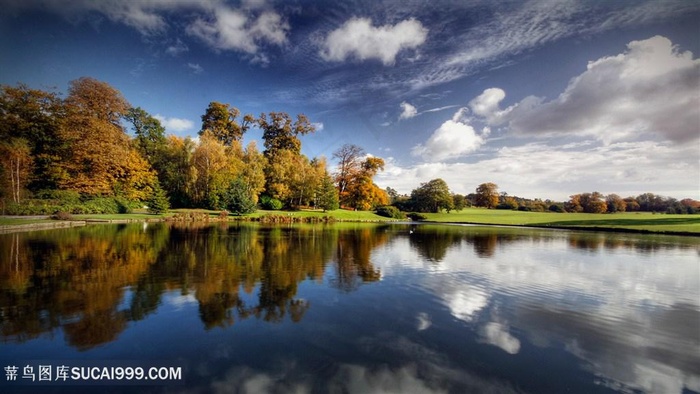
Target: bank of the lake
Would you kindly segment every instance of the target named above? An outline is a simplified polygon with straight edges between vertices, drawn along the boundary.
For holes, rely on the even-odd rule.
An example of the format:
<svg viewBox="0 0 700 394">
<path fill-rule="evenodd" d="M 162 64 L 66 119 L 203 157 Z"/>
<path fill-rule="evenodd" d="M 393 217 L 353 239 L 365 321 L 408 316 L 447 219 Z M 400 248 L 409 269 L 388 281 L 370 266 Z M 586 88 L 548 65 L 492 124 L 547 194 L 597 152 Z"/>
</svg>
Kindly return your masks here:
<svg viewBox="0 0 700 394">
<path fill-rule="evenodd" d="M 424 213 L 425 222 L 508 226 L 541 227 L 556 229 L 574 229 L 596 231 L 656 233 L 700 236 L 700 215 L 675 215 L 644 212 L 633 212 L 609 214 L 530 212 L 503 210 L 493 210 L 478 208 L 469 208 L 459 211 L 436 213 Z M 195 213 L 205 220 L 224 220 L 228 221 L 245 220 L 259 221 L 261 218 L 274 216 L 282 221 L 294 222 L 307 221 L 372 222 L 396 221 L 368 211 L 337 210 L 324 212 L 319 210 L 283 211 L 271 211 L 259 210 L 254 213 L 240 216 L 230 215 L 224 219 L 219 216 L 220 211 L 185 209 L 177 209 L 163 215 L 156 215 L 140 212 L 128 214 L 98 215 L 74 215 L 74 221 L 59 221 L 43 218 L 0 217 L 0 232 L 25 231 L 35 229 L 57 228 L 94 223 L 154 222 L 168 220 L 178 215 L 184 215 Z"/>
</svg>

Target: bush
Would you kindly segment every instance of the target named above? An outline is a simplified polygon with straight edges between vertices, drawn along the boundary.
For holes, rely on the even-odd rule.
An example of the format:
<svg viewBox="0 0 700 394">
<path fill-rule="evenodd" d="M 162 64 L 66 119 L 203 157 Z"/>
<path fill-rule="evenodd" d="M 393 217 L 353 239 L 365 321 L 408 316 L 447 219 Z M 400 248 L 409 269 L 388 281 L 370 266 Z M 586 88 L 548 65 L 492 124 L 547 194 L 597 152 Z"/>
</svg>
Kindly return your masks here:
<svg viewBox="0 0 700 394">
<path fill-rule="evenodd" d="M 376 209 L 375 213 L 381 216 L 390 218 L 399 219 L 405 219 L 406 215 L 397 208 L 393 206 L 381 206 Z"/>
<path fill-rule="evenodd" d="M 163 189 L 156 185 L 147 202 L 148 210 L 149 213 L 158 214 L 162 214 L 167 212 L 170 207 L 169 201 Z"/>
<path fill-rule="evenodd" d="M 279 200 L 275 198 L 273 198 L 267 195 L 263 195 L 260 199 L 260 206 L 262 209 L 269 210 L 278 210 L 282 209 L 283 205 L 283 203 Z"/>
<path fill-rule="evenodd" d="M 238 178 L 230 183 L 229 187 L 223 195 L 223 200 L 225 204 L 225 207 L 228 211 L 237 215 L 246 214 L 255 212 L 256 206 L 248 192 L 245 184 L 242 179 Z"/>
<path fill-rule="evenodd" d="M 551 204 L 548 209 L 552 212 L 562 213 L 565 212 L 563 206 L 555 204 Z"/>
<path fill-rule="evenodd" d="M 418 213 L 413 212 L 406 215 L 412 220 L 415 221 L 419 221 L 426 220 L 427 218 L 426 216 L 419 213 Z"/>
<path fill-rule="evenodd" d="M 55 220 L 70 221 L 74 219 L 72 215 L 70 213 L 63 211 L 56 211 L 51 217 L 51 219 Z"/>
</svg>

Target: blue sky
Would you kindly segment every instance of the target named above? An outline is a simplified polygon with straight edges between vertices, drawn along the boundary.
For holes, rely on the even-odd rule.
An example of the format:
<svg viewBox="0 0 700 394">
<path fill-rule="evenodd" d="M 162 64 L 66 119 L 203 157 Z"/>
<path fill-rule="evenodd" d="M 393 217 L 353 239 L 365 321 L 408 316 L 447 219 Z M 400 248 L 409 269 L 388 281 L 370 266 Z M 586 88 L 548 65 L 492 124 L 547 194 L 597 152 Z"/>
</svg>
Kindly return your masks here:
<svg viewBox="0 0 700 394">
<path fill-rule="evenodd" d="M 692 1 L 529 1 L 518 2 L 464 1 L 409 2 L 397 1 L 335 1 L 103 0 L 0 0 L 0 83 L 13 85 L 21 81 L 33 87 L 65 92 L 69 81 L 86 75 L 105 81 L 119 89 L 133 106 L 140 106 L 163 121 L 169 134 L 197 136 L 203 112 L 211 100 L 229 103 L 247 114 L 275 111 L 306 114 L 319 128 L 315 134 L 303 137 L 303 154 L 329 157 L 343 143 L 353 143 L 386 160 L 386 168 L 375 181 L 405 193 L 432 179 L 442 177 L 454 192 L 468 194 L 482 182 L 493 182 L 510 195 L 566 200 L 570 194 L 594 191 L 631 196 L 650 191 L 675 198 L 700 198 L 700 2 Z M 245 140 L 259 140 L 261 132 L 253 128 Z"/>
</svg>

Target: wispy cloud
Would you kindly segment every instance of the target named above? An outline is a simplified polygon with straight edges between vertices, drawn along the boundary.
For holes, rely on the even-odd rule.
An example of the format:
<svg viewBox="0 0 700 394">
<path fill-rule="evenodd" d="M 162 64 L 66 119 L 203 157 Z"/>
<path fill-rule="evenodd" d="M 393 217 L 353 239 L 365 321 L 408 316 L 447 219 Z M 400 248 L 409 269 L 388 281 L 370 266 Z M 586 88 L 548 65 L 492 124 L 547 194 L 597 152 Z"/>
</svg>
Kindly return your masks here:
<svg viewBox="0 0 700 394">
<path fill-rule="evenodd" d="M 171 56 L 175 57 L 180 55 L 185 52 L 189 51 L 189 47 L 179 39 L 174 43 L 166 48 L 165 53 Z"/>
<path fill-rule="evenodd" d="M 187 63 L 186 67 L 187 66 L 194 74 L 200 74 L 204 72 L 204 69 L 197 63 Z"/>
</svg>

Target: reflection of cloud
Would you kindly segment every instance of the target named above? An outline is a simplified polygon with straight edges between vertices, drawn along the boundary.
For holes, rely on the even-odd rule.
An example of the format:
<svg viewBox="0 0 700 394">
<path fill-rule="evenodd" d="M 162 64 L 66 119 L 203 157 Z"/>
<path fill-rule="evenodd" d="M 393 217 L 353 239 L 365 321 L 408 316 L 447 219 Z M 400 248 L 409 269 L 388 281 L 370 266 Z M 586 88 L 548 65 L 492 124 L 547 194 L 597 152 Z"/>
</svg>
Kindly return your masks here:
<svg viewBox="0 0 700 394">
<path fill-rule="evenodd" d="M 468 322 L 472 321 L 474 314 L 482 309 L 487 305 L 488 301 L 486 293 L 481 289 L 473 287 L 468 287 L 464 290 L 458 290 L 445 296 L 447 304 L 453 316 L 457 318 Z"/>
<path fill-rule="evenodd" d="M 508 327 L 496 322 L 491 322 L 481 327 L 480 332 L 484 341 L 500 348 L 510 354 L 517 354 L 520 349 L 520 341 L 508 332 Z"/>
<path fill-rule="evenodd" d="M 432 325 L 431 316 L 424 312 L 420 312 L 416 317 L 417 321 L 417 327 L 416 327 L 418 331 L 423 331 L 429 328 Z"/>
</svg>

